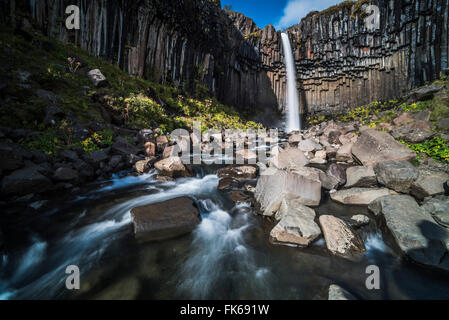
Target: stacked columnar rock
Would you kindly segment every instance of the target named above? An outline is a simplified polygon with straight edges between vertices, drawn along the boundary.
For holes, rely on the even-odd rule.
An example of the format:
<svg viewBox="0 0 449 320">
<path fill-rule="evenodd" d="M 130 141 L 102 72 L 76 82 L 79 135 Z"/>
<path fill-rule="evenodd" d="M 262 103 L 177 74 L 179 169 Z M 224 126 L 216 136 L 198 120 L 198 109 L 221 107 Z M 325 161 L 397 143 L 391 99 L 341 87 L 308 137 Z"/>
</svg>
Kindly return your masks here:
<svg viewBox="0 0 449 320">
<path fill-rule="evenodd" d="M 30 1 L 6 0 L 2 5 L 0 20 L 5 20 L 19 12 L 30 12 L 45 32 L 61 40 L 72 41 L 93 53 L 115 62 L 132 74 L 193 89 L 194 84 L 198 81 L 212 90 L 221 101 L 253 112 L 285 110 L 286 77 L 280 32 L 270 25 L 261 30 L 248 18 L 239 13 L 221 10 L 219 1 L 191 0 L 97 1 L 77 0 L 71 2 L 81 8 L 81 31 L 68 31 L 65 26 L 65 1 L 36 0 Z M 364 5 L 367 1 L 362 0 L 355 4 L 344 3 L 320 13 L 312 13 L 296 25 L 288 29 L 296 62 L 300 103 L 303 113 L 330 114 L 377 100 L 385 100 L 401 96 L 407 91 L 435 79 L 448 70 L 449 4 L 447 0 L 371 0 L 380 10 L 380 29 L 372 31 L 367 29 L 363 19 Z"/>
</svg>

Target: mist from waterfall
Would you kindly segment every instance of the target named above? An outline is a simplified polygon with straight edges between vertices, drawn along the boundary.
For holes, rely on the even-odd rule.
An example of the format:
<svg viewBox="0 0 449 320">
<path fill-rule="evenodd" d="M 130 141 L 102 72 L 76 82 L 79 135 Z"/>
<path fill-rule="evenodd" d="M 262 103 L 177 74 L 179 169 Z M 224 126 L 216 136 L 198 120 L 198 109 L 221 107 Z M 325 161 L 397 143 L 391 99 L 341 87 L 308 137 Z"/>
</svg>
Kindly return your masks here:
<svg viewBox="0 0 449 320">
<path fill-rule="evenodd" d="M 286 131 L 289 132 L 296 131 L 301 129 L 299 110 L 299 101 L 297 92 L 296 77 L 295 66 L 292 49 L 288 35 L 285 33 L 281 33 L 283 45 L 287 75 L 287 90 L 286 94 L 287 100 L 287 114 Z"/>
</svg>

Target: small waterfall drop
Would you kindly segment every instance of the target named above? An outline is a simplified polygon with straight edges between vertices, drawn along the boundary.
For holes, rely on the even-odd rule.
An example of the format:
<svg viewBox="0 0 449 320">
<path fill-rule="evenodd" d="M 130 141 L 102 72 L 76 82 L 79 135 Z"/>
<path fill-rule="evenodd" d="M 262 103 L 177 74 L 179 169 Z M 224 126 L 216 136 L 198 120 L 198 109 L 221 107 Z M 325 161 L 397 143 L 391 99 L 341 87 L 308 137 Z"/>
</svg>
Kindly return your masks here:
<svg viewBox="0 0 449 320">
<path fill-rule="evenodd" d="M 299 101 L 297 91 L 295 66 L 292 49 L 288 35 L 285 33 L 281 33 L 284 51 L 287 76 L 287 116 L 286 131 L 289 132 L 294 131 L 301 130 L 300 118 L 299 111 Z"/>
</svg>

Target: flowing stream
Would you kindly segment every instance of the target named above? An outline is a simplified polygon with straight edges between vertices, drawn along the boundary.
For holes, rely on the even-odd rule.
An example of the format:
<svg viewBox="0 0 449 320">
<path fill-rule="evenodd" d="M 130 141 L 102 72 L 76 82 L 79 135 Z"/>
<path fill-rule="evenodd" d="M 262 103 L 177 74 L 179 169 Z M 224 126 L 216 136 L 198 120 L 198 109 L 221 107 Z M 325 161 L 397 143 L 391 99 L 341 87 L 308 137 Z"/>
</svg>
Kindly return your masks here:
<svg viewBox="0 0 449 320">
<path fill-rule="evenodd" d="M 383 239 L 374 222 L 361 231 L 367 247 L 367 252 L 360 261 L 353 262 L 328 255 L 323 237 L 308 248 L 301 248 L 275 245 L 269 242 L 269 233 L 275 223 L 255 215 L 249 203 L 235 205 L 226 194 L 217 191 L 218 179 L 215 173 L 218 166 L 196 167 L 197 177 L 163 183 L 156 180 L 154 172 L 141 176 L 116 176 L 109 180 L 90 185 L 77 196 L 69 194 L 28 206 L 20 203 L 11 204 L 0 217 L 8 247 L 0 258 L 0 299 L 260 299 L 327 299 L 327 287 L 333 283 L 339 284 L 361 299 L 449 298 L 449 280 L 433 272 L 405 262 L 393 251 L 388 239 Z M 201 224 L 191 234 L 174 239 L 158 242 L 140 243 L 134 239 L 130 210 L 134 207 L 175 198 L 181 196 L 189 196 L 195 200 L 203 218 Z M 367 212 L 364 208 L 341 206 L 325 198 L 323 204 L 316 210 L 318 214 L 332 214 L 343 217 Z M 367 290 L 365 286 L 367 265 L 377 264 L 381 270 L 381 290 Z M 65 287 L 67 265 L 78 265 L 81 272 L 81 290 L 69 291 Z"/>
<path fill-rule="evenodd" d="M 286 132 L 290 133 L 289 132 L 301 130 L 301 124 L 299 112 L 299 101 L 297 92 L 296 71 L 294 59 L 292 50 L 289 38 L 285 32 L 281 34 L 284 51 L 285 60 L 287 76 L 287 90 L 286 94 L 287 110 L 287 115 Z"/>
</svg>

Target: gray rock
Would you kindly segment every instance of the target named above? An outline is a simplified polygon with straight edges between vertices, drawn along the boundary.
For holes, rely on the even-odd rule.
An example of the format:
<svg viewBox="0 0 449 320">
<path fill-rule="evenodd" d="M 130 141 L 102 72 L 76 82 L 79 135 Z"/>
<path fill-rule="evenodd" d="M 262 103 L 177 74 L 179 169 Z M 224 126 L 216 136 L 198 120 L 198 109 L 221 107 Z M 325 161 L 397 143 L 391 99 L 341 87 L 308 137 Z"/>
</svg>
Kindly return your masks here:
<svg viewBox="0 0 449 320">
<path fill-rule="evenodd" d="M 405 193 L 409 193 L 411 187 L 413 182 L 418 178 L 418 169 L 409 162 L 407 161 L 388 161 L 379 163 L 374 166 L 374 170 L 376 174 L 378 182 L 383 185 L 398 192 Z"/>
<path fill-rule="evenodd" d="M 184 165 L 179 157 L 169 157 L 171 158 L 164 159 L 154 164 L 154 167 L 158 170 L 159 174 L 173 178 L 192 177 L 193 175 L 192 171 Z"/>
<path fill-rule="evenodd" d="M 369 224 L 370 223 L 370 219 L 368 216 L 364 215 L 355 215 L 353 216 L 352 216 L 349 222 L 350 226 L 354 228 L 358 228 Z"/>
<path fill-rule="evenodd" d="M 319 216 L 319 222 L 325 238 L 327 249 L 333 254 L 347 258 L 351 258 L 360 254 L 361 253 L 366 251 L 365 245 L 359 235 L 354 231 L 343 221 L 337 217 L 326 215 Z"/>
<path fill-rule="evenodd" d="M 387 189 L 367 188 L 354 188 L 348 189 L 338 191 L 331 193 L 331 198 L 332 200 L 342 204 L 353 205 L 368 205 L 377 198 L 391 194 L 391 191 Z"/>
<path fill-rule="evenodd" d="M 427 121 L 416 121 L 416 122 L 394 129 L 391 134 L 394 138 L 398 139 L 402 139 L 408 142 L 415 143 L 419 143 L 423 142 L 427 140 L 433 136 L 431 123 Z"/>
<path fill-rule="evenodd" d="M 353 143 L 349 143 L 344 145 L 338 149 L 336 155 L 336 159 L 337 161 L 346 162 L 353 162 L 352 149 L 354 144 Z"/>
<path fill-rule="evenodd" d="M 380 162 L 391 161 L 411 160 L 416 158 L 416 153 L 395 140 L 392 136 L 387 133 L 371 129 L 363 131 L 361 135 L 353 146 L 352 151 L 353 155 L 365 166 L 371 166 Z"/>
<path fill-rule="evenodd" d="M 186 197 L 182 197 L 141 207 L 135 208 L 131 210 L 134 228 L 134 232 L 137 239 L 145 241 L 162 240 L 180 236 L 189 233 L 194 230 L 201 221 L 200 214 L 193 200 Z"/>
<path fill-rule="evenodd" d="M 17 169 L 23 166 L 23 160 L 21 148 L 19 145 L 14 144 L 10 143 L 0 142 L 0 169 L 8 171 Z"/>
<path fill-rule="evenodd" d="M 99 69 L 92 69 L 94 70 L 90 70 L 87 74 L 87 76 L 89 80 L 95 87 L 99 87 L 104 86 L 107 84 L 107 79 L 102 73 Z"/>
<path fill-rule="evenodd" d="M 449 178 L 449 174 L 442 172 L 433 171 L 420 168 L 419 170 L 418 177 L 411 185 L 410 193 L 415 197 L 420 200 L 424 200 L 424 198 L 431 196 L 442 195 L 445 193 L 444 184 Z"/>
<path fill-rule="evenodd" d="M 437 223 L 449 229 L 449 197 L 443 196 L 437 196 L 439 197 L 432 198 L 424 202 L 424 203 L 421 207 L 424 211 L 432 215 L 432 216 Z"/>
<path fill-rule="evenodd" d="M 303 205 L 301 203 L 298 199 L 283 199 L 279 212 L 276 215 L 276 219 L 281 221 L 272 230 L 270 234 L 272 240 L 277 242 L 300 245 L 301 246 L 307 246 L 315 240 L 321 235 L 321 231 L 319 227 L 315 222 L 315 212 L 314 210 Z"/>
<path fill-rule="evenodd" d="M 326 172 L 327 175 L 332 178 L 336 180 L 341 186 L 345 184 L 347 179 L 346 173 L 345 169 L 341 166 L 337 164 L 331 164 Z"/>
<path fill-rule="evenodd" d="M 9 175 L 3 178 L 1 185 L 1 193 L 8 196 L 13 195 L 25 195 L 34 193 L 39 194 L 51 190 L 53 186 L 52 182 L 46 177 L 40 173 L 38 167 L 34 166 L 15 171 Z"/>
<path fill-rule="evenodd" d="M 73 181 L 78 180 L 78 172 L 74 170 L 69 168 L 61 167 L 56 170 L 55 173 L 53 177 L 54 180 L 59 181 Z"/>
<path fill-rule="evenodd" d="M 358 167 L 351 167 L 346 170 L 347 181 L 345 187 L 346 188 L 362 187 L 364 188 L 377 187 L 377 179 L 376 175 L 372 166 L 364 167 L 360 166 Z"/>
<path fill-rule="evenodd" d="M 51 125 L 53 126 L 60 120 L 64 117 L 65 113 L 59 108 L 55 106 L 48 106 L 46 110 L 46 114 L 43 122 L 47 125 Z"/>
<path fill-rule="evenodd" d="M 98 167 L 99 167 L 101 162 L 105 162 L 109 158 L 106 152 L 102 150 L 98 150 L 100 151 L 94 151 L 90 154 L 84 155 L 83 158 L 85 161 L 97 168 Z"/>
<path fill-rule="evenodd" d="M 65 160 L 74 162 L 78 160 L 79 159 L 78 155 L 75 151 L 69 150 L 65 150 L 61 152 L 60 152 L 59 156 L 63 159 Z"/>
<path fill-rule="evenodd" d="M 446 119 L 441 119 L 438 123 L 438 129 L 443 130 L 449 130 L 449 118 L 444 118 Z"/>
<path fill-rule="evenodd" d="M 118 167 L 121 162 L 122 162 L 123 158 L 121 155 L 115 155 L 110 158 L 109 165 L 110 167 L 114 168 Z"/>
<path fill-rule="evenodd" d="M 430 99 L 437 93 L 441 90 L 443 89 L 443 87 L 439 85 L 433 84 L 432 85 L 421 88 L 412 92 L 409 97 L 411 101 L 421 101 Z"/>
<path fill-rule="evenodd" d="M 284 199 L 300 199 L 300 203 L 307 206 L 318 206 L 321 200 L 321 182 L 319 178 L 319 170 L 312 168 L 298 168 L 292 171 L 279 170 L 275 168 L 269 168 L 262 173 L 258 181 L 256 188 L 255 197 L 259 204 L 263 214 L 267 216 L 271 216 L 279 211 L 281 204 Z"/>
<path fill-rule="evenodd" d="M 449 258 L 447 255 L 449 239 L 449 231 L 439 225 L 432 219 L 431 215 L 419 207 L 413 197 L 406 195 L 392 195 L 379 198 L 368 206 L 370 210 L 376 215 L 383 215 L 387 227 L 392 234 L 393 238 L 401 252 L 416 262 L 426 266 L 433 267 L 449 271 Z"/>
<path fill-rule="evenodd" d="M 27 71 L 20 71 L 18 72 L 17 72 L 16 76 L 19 82 L 24 83 L 28 81 L 31 75 L 31 73 Z"/>
<path fill-rule="evenodd" d="M 308 139 L 300 142 L 298 146 L 299 149 L 304 152 L 313 152 L 317 150 L 322 150 L 322 146 L 319 144 L 318 144 L 310 139 Z"/>
<path fill-rule="evenodd" d="M 127 156 L 131 154 L 137 155 L 141 150 L 127 141 L 127 140 L 121 137 L 117 137 L 116 142 L 113 144 L 112 149 L 113 152 L 120 155 Z"/>
<path fill-rule="evenodd" d="M 354 296 L 347 291 L 341 287 L 333 284 L 329 288 L 328 296 L 328 300 L 333 301 L 344 301 L 357 300 Z"/>
<path fill-rule="evenodd" d="M 320 171 L 319 176 L 321 182 L 324 189 L 329 191 L 331 190 L 338 189 L 339 185 L 339 180 L 336 178 L 332 176 L 330 176 L 326 173 L 322 171 Z"/>
<path fill-rule="evenodd" d="M 41 89 L 39 89 L 35 91 L 35 94 L 40 98 L 49 102 L 53 104 L 57 104 L 59 102 L 59 98 L 53 93 L 49 91 Z"/>
<path fill-rule="evenodd" d="M 309 161 L 301 150 L 292 148 L 288 148 L 284 150 L 278 148 L 280 152 L 269 161 L 269 165 L 278 169 L 286 169 L 290 166 L 300 167 L 309 164 Z"/>
</svg>

